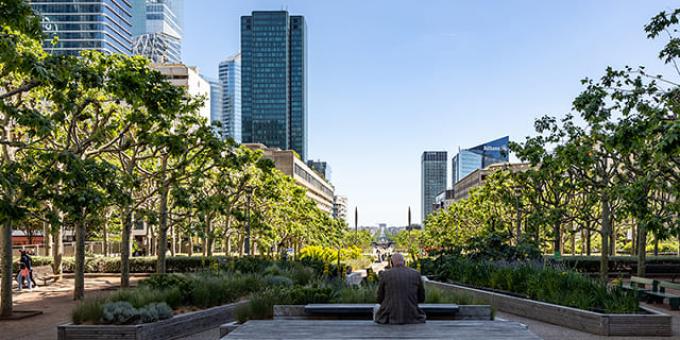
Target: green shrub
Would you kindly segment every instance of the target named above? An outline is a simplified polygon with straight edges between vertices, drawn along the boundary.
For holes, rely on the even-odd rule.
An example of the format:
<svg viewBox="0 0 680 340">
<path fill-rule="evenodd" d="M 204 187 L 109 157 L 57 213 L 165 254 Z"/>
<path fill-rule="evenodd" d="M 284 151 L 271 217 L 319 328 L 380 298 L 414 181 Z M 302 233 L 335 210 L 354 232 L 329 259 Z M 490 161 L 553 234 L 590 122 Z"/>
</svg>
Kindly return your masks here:
<svg viewBox="0 0 680 340">
<path fill-rule="evenodd" d="M 293 280 L 285 276 L 271 275 L 272 276 L 267 276 L 265 279 L 267 285 L 277 287 L 275 286 L 289 287 L 293 285 Z"/>
<path fill-rule="evenodd" d="M 106 302 L 106 299 L 102 297 L 97 297 L 93 298 L 89 298 L 79 303 L 72 311 L 71 318 L 74 324 L 93 323 L 99 322 L 102 318 L 102 312 L 103 306 Z"/>
<path fill-rule="evenodd" d="M 424 274 L 433 274 L 440 279 L 448 280 L 481 288 L 489 288 L 501 290 L 520 295 L 536 300 L 561 305 L 596 311 L 624 313 L 638 312 L 639 307 L 638 300 L 634 295 L 614 287 L 610 287 L 603 283 L 584 276 L 577 272 L 552 267 L 530 262 L 504 262 L 476 261 L 453 255 L 443 255 L 436 260 L 423 264 Z"/>
<path fill-rule="evenodd" d="M 357 286 L 345 286 L 339 289 L 336 296 L 334 303 L 353 303 L 357 304 L 366 303 L 377 303 L 377 282 L 372 284 L 363 285 Z"/>
<path fill-rule="evenodd" d="M 104 304 L 102 311 L 102 322 L 110 324 L 130 324 L 135 322 L 139 319 L 139 314 L 136 308 L 132 306 L 129 302 L 123 301 L 117 301 Z"/>
</svg>

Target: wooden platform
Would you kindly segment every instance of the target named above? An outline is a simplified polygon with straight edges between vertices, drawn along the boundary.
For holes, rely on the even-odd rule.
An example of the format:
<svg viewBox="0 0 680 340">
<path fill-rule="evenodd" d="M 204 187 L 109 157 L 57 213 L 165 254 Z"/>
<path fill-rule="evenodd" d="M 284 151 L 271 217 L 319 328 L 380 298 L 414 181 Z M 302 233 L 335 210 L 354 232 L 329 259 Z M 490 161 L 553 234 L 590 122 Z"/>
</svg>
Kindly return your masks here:
<svg viewBox="0 0 680 340">
<path fill-rule="evenodd" d="M 221 340 L 252 339 L 306 339 L 412 339 L 467 339 L 484 340 L 519 339 L 534 340 L 540 338 L 530 332 L 526 326 L 520 323 L 503 321 L 431 321 L 424 324 L 402 325 L 380 325 L 371 321 L 357 320 L 346 321 L 334 320 L 253 320 L 245 323 Z"/>
</svg>

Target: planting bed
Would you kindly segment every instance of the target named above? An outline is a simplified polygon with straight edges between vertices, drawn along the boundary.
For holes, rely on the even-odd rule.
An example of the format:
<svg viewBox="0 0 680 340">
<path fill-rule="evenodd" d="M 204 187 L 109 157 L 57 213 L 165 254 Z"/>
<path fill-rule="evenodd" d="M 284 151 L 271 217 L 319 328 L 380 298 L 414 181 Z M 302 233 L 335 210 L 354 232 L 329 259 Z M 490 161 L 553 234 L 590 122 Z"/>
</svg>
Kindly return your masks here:
<svg viewBox="0 0 680 340">
<path fill-rule="evenodd" d="M 58 340 L 103 339 L 128 339 L 133 340 L 174 339 L 198 333 L 234 320 L 234 312 L 238 307 L 247 303 L 246 301 L 211 308 L 199 311 L 177 315 L 169 319 L 150 323 L 131 325 L 76 325 L 71 323 L 58 326 Z"/>
<path fill-rule="evenodd" d="M 617 335 L 626 336 L 672 336 L 672 320 L 671 316 L 645 307 L 641 307 L 640 313 L 630 314 L 611 314 L 601 313 L 536 301 L 500 293 L 466 287 L 454 284 L 430 281 L 425 284 L 429 287 L 436 287 L 443 290 L 467 295 L 479 301 L 483 301 L 498 310 L 570 328 L 579 330 L 598 335 L 611 336 Z"/>
</svg>

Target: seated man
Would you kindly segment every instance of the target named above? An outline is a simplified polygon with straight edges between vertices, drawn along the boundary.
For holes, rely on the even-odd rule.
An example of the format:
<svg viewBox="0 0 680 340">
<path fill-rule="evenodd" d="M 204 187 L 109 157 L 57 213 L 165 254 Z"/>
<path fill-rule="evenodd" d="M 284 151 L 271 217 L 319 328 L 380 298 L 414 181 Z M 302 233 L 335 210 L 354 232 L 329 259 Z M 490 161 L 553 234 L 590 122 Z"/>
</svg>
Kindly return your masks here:
<svg viewBox="0 0 680 340">
<path fill-rule="evenodd" d="M 392 269 L 384 271 L 380 274 L 378 293 L 377 299 L 380 304 L 374 311 L 374 321 L 383 324 L 399 324 L 424 323 L 426 318 L 425 313 L 418 307 L 418 303 L 423 303 L 425 299 L 425 293 L 421 276 L 416 270 L 406 267 L 404 258 L 400 253 L 396 253 L 391 256 L 392 265 Z"/>
</svg>

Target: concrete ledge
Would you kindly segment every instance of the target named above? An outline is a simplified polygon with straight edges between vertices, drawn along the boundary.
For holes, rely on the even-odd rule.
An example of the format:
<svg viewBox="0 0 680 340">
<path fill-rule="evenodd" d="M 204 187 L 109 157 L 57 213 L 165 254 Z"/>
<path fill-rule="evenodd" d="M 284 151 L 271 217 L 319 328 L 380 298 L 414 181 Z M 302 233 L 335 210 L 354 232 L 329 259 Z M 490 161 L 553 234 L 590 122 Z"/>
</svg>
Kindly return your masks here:
<svg viewBox="0 0 680 340">
<path fill-rule="evenodd" d="M 617 335 L 630 336 L 672 336 L 672 316 L 645 307 L 641 307 L 646 314 L 605 314 L 526 299 L 457 285 L 432 281 L 426 281 L 426 285 L 444 290 L 467 295 L 489 304 L 498 310 L 557 325 L 579 330 L 598 335 L 611 336 Z"/>
<path fill-rule="evenodd" d="M 198 333 L 234 320 L 234 312 L 241 305 L 249 303 L 246 301 L 219 306 L 199 311 L 177 315 L 169 319 L 152 323 L 132 325 L 75 325 L 71 323 L 58 326 L 58 340 L 103 339 L 147 340 L 154 339 L 174 339 Z"/>
<path fill-rule="evenodd" d="M 337 315 L 314 315 L 305 312 L 305 305 L 274 305 L 274 320 L 357 320 L 357 317 Z M 458 305 L 458 311 L 445 319 L 449 320 L 493 320 L 492 315 L 491 307 L 487 305 Z M 372 316 L 359 317 L 360 320 L 370 320 Z"/>
</svg>

